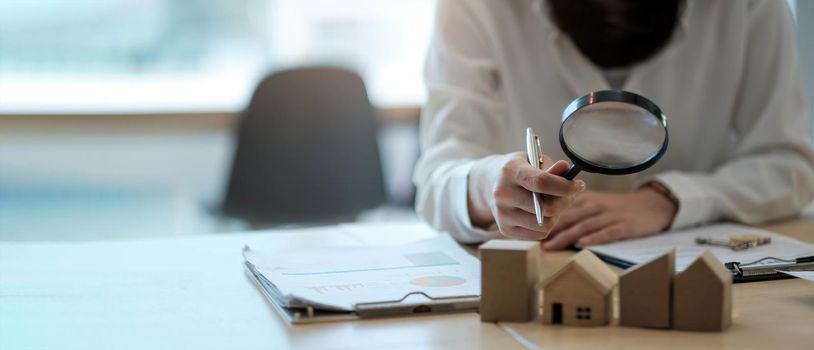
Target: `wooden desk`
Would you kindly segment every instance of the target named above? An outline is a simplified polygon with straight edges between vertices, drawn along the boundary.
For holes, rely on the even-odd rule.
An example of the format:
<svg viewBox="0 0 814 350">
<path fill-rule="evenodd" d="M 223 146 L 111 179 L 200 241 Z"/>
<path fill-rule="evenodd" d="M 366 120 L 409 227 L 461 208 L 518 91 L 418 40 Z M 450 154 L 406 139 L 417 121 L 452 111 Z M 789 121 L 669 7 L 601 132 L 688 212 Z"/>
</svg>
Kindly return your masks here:
<svg viewBox="0 0 814 350">
<path fill-rule="evenodd" d="M 583 328 L 555 326 L 544 326 L 540 323 L 508 323 L 502 324 L 527 341 L 545 349 L 775 349 L 814 349 L 814 283 L 798 279 L 785 280 L 736 284 L 733 289 L 733 326 L 723 333 L 700 333 L 671 330 L 653 330 L 623 327 L 616 324 L 609 327 Z M 764 225 L 763 228 L 809 242 L 814 242 L 814 219 L 805 218 L 786 222 Z M 546 253 L 542 262 L 544 275 L 552 274 L 572 253 L 568 252 Z M 622 269 L 614 268 L 618 273 Z"/>
<path fill-rule="evenodd" d="M 0 243 L 0 349 L 335 349 L 386 349 L 390 348 L 461 349 L 524 349 L 515 339 L 493 323 L 481 323 L 476 313 L 470 313 L 297 326 L 287 326 L 243 272 L 241 249 L 246 244 L 263 251 L 280 251 L 321 245 L 325 246 L 400 243 L 428 237 L 436 234 L 423 226 L 414 225 L 392 230 L 338 227 L 290 231 L 83 243 Z"/>
<path fill-rule="evenodd" d="M 350 246 L 364 244 L 395 244 L 429 237 L 435 234 L 422 225 L 382 228 L 365 226 L 318 228 L 305 230 L 87 243 L 0 243 L 0 349 L 93 349 L 229 348 L 234 349 L 379 349 L 383 348 L 470 349 L 524 349 L 523 343 L 536 344 L 547 349 L 574 348 L 628 349 L 771 348 L 811 348 L 814 343 L 814 283 L 800 280 L 789 280 L 735 285 L 734 325 L 725 333 L 697 333 L 636 329 L 616 326 L 595 328 L 545 327 L 540 323 L 506 324 L 481 323 L 476 313 L 397 318 L 313 325 L 289 326 L 282 321 L 243 272 L 240 251 L 244 244 L 263 251 L 286 250 L 315 246 Z M 814 228 L 814 220 L 804 220 L 768 226 L 772 230 L 810 241 L 807 230 Z M 543 264 L 547 273 L 567 259 L 570 252 L 546 253 Z"/>
</svg>

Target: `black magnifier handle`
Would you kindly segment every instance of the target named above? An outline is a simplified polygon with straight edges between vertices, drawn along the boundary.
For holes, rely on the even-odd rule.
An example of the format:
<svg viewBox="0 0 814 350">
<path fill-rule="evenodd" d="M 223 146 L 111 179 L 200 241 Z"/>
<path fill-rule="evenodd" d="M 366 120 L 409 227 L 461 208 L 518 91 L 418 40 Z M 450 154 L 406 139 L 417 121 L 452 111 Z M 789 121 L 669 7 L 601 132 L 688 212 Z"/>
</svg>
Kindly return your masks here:
<svg viewBox="0 0 814 350">
<path fill-rule="evenodd" d="M 568 170 L 561 176 L 568 180 L 573 180 L 576 176 L 582 169 L 576 163 L 572 163 L 572 164 Z"/>
</svg>

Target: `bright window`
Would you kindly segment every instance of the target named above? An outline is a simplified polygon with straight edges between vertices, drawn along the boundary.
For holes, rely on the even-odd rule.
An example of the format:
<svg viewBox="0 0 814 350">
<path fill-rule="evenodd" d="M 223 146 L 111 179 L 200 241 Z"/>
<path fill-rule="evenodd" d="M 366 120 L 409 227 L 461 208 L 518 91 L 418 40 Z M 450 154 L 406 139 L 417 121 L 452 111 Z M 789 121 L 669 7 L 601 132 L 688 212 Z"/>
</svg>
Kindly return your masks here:
<svg viewBox="0 0 814 350">
<path fill-rule="evenodd" d="M 198 0 L 194 1 L 172 0 L 1 0 L 0 8 L 0 113 L 40 113 L 61 112 L 76 113 L 236 111 L 245 105 L 257 81 L 269 71 L 306 64 L 332 64 L 353 68 L 365 78 L 373 102 L 381 106 L 415 105 L 423 102 L 424 94 L 420 74 L 427 43 L 431 34 L 434 1 L 430 0 Z"/>
</svg>

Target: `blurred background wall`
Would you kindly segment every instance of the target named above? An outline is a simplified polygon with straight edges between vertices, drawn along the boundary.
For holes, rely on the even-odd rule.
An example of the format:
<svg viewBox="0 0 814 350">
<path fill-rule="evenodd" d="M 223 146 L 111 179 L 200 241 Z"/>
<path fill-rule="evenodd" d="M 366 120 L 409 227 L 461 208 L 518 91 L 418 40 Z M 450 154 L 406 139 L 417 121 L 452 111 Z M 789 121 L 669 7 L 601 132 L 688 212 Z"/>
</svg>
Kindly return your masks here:
<svg viewBox="0 0 814 350">
<path fill-rule="evenodd" d="M 814 42 L 808 33 L 814 33 L 814 2 L 808 1 L 795 1 L 789 2 L 796 19 L 798 32 L 798 42 L 800 50 L 801 73 L 803 74 L 804 81 L 807 89 L 809 104 L 814 106 Z M 811 127 L 814 128 L 814 122 Z"/>
<path fill-rule="evenodd" d="M 95 239 L 188 234 L 235 229 L 214 222 L 212 213 L 221 201 L 234 149 L 235 128 L 255 86 L 267 74 L 287 68 L 310 65 L 339 66 L 358 72 L 364 79 L 380 125 L 379 138 L 386 185 L 391 203 L 409 210 L 412 204 L 411 166 L 417 156 L 416 121 L 424 95 L 421 76 L 423 58 L 432 28 L 434 0 L 349 1 L 305 0 L 136 0 L 26 1 L 4 0 L 0 2 L 0 218 L 0 239 Z"/>
<path fill-rule="evenodd" d="M 211 214 L 221 200 L 234 148 L 234 130 L 256 84 L 266 73 L 303 65 L 336 65 L 357 71 L 364 79 L 380 125 L 379 138 L 385 182 L 391 204 L 410 210 L 414 191 L 410 179 L 417 153 L 417 119 L 424 96 L 420 70 L 432 28 L 434 0 L 197 0 L 93 0 L 71 1 L 49 0 L 1 0 L 0 5 L 0 227 L 0 240 L 99 239 L 195 234 L 243 228 L 221 222 Z M 814 43 L 805 35 L 799 35 L 802 67 L 810 98 L 814 102 Z M 814 2 L 789 1 L 797 18 L 799 33 L 814 33 Z"/>
</svg>

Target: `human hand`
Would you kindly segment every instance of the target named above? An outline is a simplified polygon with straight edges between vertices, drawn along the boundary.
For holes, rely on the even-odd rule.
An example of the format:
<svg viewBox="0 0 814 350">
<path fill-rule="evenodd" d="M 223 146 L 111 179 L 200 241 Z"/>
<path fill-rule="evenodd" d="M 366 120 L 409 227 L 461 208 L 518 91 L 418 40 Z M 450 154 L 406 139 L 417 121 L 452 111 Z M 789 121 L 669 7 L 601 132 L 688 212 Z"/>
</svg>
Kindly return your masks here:
<svg viewBox="0 0 814 350">
<path fill-rule="evenodd" d="M 625 193 L 586 192 L 577 196 L 572 207 L 565 211 L 561 216 L 558 224 L 552 232 L 552 237 L 542 246 L 546 250 L 557 250 L 565 248 L 575 243 L 581 246 L 586 246 L 624 239 L 638 237 L 663 231 L 670 226 L 678 209 L 676 204 L 664 194 L 649 187 L 645 187 L 635 192 Z"/>
<path fill-rule="evenodd" d="M 528 164 L 526 153 L 512 153 L 484 158 L 476 162 L 469 174 L 468 189 L 468 208 L 473 225 L 484 227 L 496 223 L 503 235 L 516 239 L 535 240 L 544 239 L 554 227 L 561 212 L 569 207 L 574 199 L 574 195 L 585 190 L 585 183 L 581 180 L 570 181 L 558 175 L 567 172 L 569 165 L 564 161 L 553 162 L 548 156 L 544 156 L 543 171 Z M 544 220 L 542 227 L 537 224 L 531 191 L 543 194 L 541 203 Z"/>
</svg>

